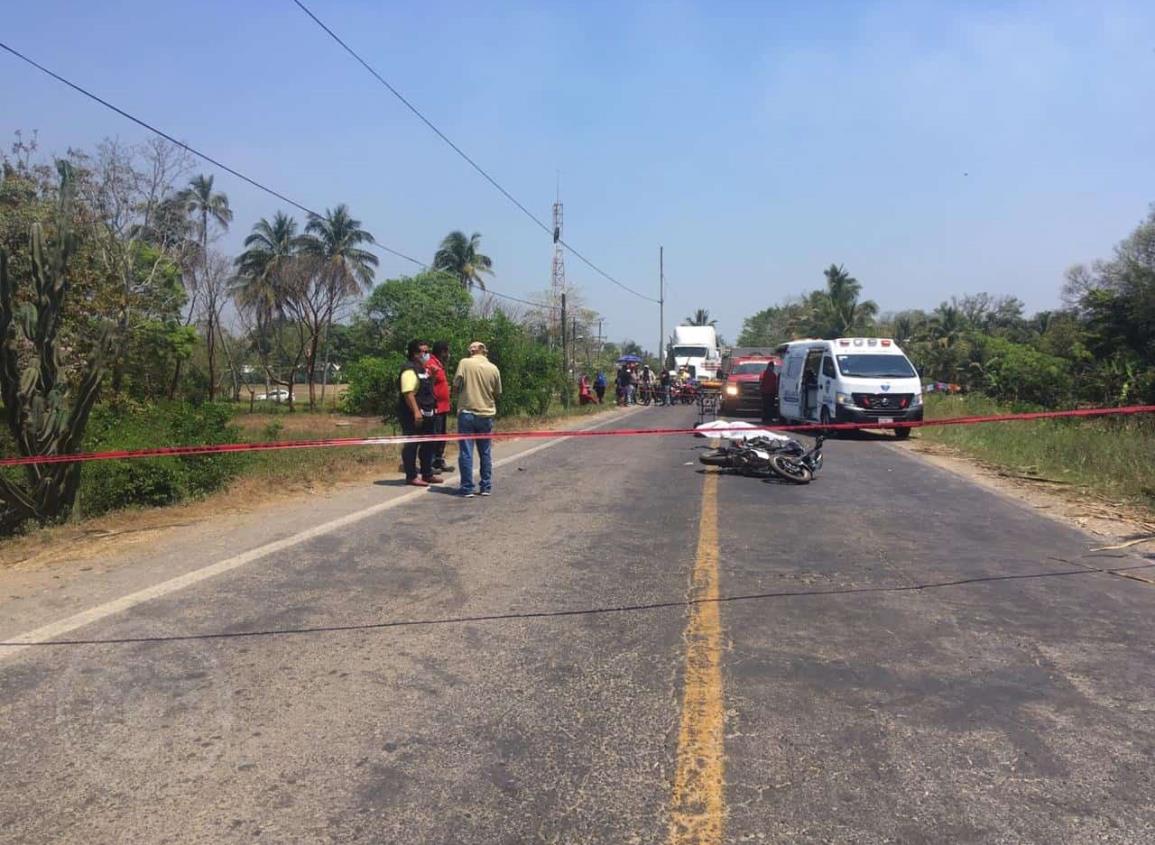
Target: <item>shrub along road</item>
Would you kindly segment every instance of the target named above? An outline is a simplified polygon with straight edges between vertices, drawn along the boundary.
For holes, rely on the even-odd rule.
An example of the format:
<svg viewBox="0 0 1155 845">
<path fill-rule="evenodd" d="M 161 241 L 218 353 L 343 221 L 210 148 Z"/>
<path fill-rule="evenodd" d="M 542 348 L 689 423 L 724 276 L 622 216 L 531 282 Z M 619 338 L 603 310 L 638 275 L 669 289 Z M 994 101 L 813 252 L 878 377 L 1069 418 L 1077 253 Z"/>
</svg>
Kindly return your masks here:
<svg viewBox="0 0 1155 845">
<path fill-rule="evenodd" d="M 0 632 L 8 640 L 99 603 L 101 611 L 57 628 L 58 637 L 88 644 L 0 648 L 0 765 L 6 774 L 0 828 L 2 842 L 323 841 L 358 842 L 1087 841 L 1144 841 L 1155 833 L 1152 793 L 1155 585 L 1098 571 L 1116 569 L 1155 581 L 1150 560 L 1120 552 L 1091 554 L 1088 538 L 875 441 L 833 441 L 819 482 L 799 488 L 698 471 L 699 440 L 623 438 L 569 441 L 522 454 L 498 470 L 495 497 L 469 500 L 380 487 L 330 499 L 312 519 L 318 523 L 399 495 L 401 504 L 300 540 L 304 513 L 266 535 L 273 553 L 237 557 L 239 524 L 193 548 L 158 547 L 119 568 L 102 561 L 105 577 L 64 575 L 66 600 L 42 593 L 16 613 L 12 599 L 0 605 Z M 618 426 L 692 422 L 691 412 L 651 410 L 605 421 Z M 227 560 L 210 579 L 194 575 L 216 559 Z"/>
</svg>

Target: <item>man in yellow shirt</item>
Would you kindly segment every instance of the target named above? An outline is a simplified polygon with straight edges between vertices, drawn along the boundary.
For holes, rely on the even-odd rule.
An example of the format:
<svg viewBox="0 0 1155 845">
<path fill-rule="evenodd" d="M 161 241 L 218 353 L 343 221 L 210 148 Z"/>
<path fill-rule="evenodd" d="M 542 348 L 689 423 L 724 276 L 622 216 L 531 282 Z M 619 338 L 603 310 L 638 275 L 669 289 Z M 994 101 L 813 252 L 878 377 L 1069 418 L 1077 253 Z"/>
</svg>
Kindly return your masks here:
<svg viewBox="0 0 1155 845">
<path fill-rule="evenodd" d="M 492 434 L 496 410 L 496 402 L 502 391 L 500 371 L 487 357 L 487 349 L 484 343 L 476 341 L 469 345 L 469 356 L 459 363 L 454 380 L 458 412 L 458 433 L 463 434 Z M 492 442 L 488 437 L 474 440 L 463 440 L 459 442 L 460 495 L 467 498 L 474 497 L 473 468 L 473 451 L 476 444 L 480 465 L 479 495 L 488 496 L 492 494 Z"/>
<path fill-rule="evenodd" d="M 433 435 L 436 403 L 433 386 L 433 380 L 426 367 L 430 355 L 429 344 L 419 340 L 413 340 L 408 345 L 407 351 L 409 359 L 399 374 L 398 385 L 398 404 L 397 413 L 403 435 Z M 406 443 L 402 448 L 402 457 L 407 483 L 412 486 L 427 487 L 431 484 L 442 483 L 443 479 L 435 475 L 432 464 L 434 451 L 432 442 Z M 420 478 L 418 474 L 418 463 L 420 463 Z"/>
</svg>

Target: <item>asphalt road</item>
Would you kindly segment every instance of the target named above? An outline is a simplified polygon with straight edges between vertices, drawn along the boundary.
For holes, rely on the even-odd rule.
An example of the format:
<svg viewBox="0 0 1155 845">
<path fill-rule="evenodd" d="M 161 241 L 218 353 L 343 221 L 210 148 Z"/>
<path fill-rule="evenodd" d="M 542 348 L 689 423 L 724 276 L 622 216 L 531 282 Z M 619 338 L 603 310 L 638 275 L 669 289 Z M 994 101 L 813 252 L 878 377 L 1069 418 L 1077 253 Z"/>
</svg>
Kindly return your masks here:
<svg viewBox="0 0 1155 845">
<path fill-rule="evenodd" d="M 493 498 L 461 500 L 433 490 L 297 543 L 290 535 L 309 526 L 307 510 L 294 511 L 270 555 L 234 558 L 241 541 L 225 536 L 146 549 L 125 564 L 62 577 L 85 588 L 0 604 L 0 633 L 7 641 L 93 605 L 101 611 L 59 629 L 71 645 L 0 646 L 0 842 L 658 843 L 663 842 L 1146 842 L 1155 840 L 1155 586 L 1104 572 L 1155 563 L 1123 552 L 1092 553 L 1093 540 L 874 440 L 833 441 L 821 479 L 806 488 L 703 473 L 695 458 L 704 443 L 678 437 L 571 440 L 515 458 L 498 470 Z M 317 506 L 316 523 L 408 493 L 383 485 Z M 689 424 L 691 411 L 654 409 L 612 422 L 617 426 Z M 232 554 L 208 579 L 196 574 Z"/>
</svg>

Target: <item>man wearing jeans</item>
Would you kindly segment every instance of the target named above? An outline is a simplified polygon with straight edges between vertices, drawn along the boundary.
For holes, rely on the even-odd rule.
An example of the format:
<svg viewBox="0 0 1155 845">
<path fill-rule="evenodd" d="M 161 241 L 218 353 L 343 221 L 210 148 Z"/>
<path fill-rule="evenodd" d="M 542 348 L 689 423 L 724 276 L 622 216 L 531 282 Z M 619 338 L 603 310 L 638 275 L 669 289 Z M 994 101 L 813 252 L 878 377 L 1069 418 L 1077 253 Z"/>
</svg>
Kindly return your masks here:
<svg viewBox="0 0 1155 845">
<path fill-rule="evenodd" d="M 497 367 L 488 360 L 486 344 L 474 341 L 469 347 L 469 356 L 459 363 L 453 384 L 457 394 L 458 420 L 458 434 L 490 434 L 493 430 L 497 399 L 502 390 L 500 373 Z M 492 491 L 492 442 L 488 437 L 474 440 L 464 439 L 459 442 L 460 495 L 467 498 L 474 497 L 473 469 L 472 460 L 475 444 L 479 455 L 480 469 L 479 493 L 488 497 Z"/>
<path fill-rule="evenodd" d="M 430 358 L 430 350 L 427 343 L 414 339 L 408 344 L 407 351 L 409 359 L 401 369 L 398 380 L 398 404 L 397 413 L 403 435 L 409 436 L 434 434 L 433 426 L 436 404 L 432 380 L 426 366 Z M 423 487 L 444 482 L 442 478 L 433 473 L 433 444 L 429 442 L 410 442 L 402 446 L 402 457 L 407 485 Z"/>
</svg>

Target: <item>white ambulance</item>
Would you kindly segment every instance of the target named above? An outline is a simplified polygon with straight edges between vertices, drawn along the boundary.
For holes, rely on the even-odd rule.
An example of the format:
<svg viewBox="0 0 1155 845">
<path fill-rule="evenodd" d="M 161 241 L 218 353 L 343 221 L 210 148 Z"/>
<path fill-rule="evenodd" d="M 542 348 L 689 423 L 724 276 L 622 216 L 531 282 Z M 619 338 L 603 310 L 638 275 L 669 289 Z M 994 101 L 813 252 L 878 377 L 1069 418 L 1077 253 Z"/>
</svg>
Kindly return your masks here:
<svg viewBox="0 0 1155 845">
<path fill-rule="evenodd" d="M 921 381 L 914 367 L 901 349 L 891 338 L 839 338 L 832 340 L 798 340 L 786 345 L 778 388 L 780 416 L 790 422 L 876 422 L 880 424 L 923 420 L 923 407 Z M 895 435 L 901 438 L 909 437 L 911 428 L 895 428 Z"/>
</svg>

